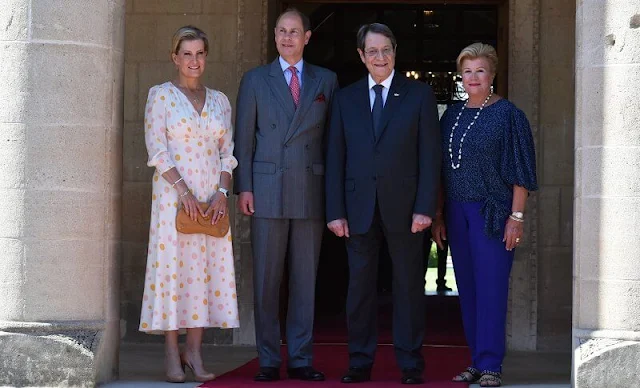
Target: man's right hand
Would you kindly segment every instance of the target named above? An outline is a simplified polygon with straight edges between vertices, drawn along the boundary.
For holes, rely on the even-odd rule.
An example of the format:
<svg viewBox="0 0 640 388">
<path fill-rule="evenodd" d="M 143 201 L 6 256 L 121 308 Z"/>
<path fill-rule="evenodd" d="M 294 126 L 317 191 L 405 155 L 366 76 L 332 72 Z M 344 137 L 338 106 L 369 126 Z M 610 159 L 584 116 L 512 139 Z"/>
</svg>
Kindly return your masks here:
<svg viewBox="0 0 640 388">
<path fill-rule="evenodd" d="M 328 223 L 327 226 L 336 236 L 341 237 L 350 237 L 349 232 L 349 228 L 347 220 L 343 218 L 335 220 L 334 220 Z"/>
<path fill-rule="evenodd" d="M 254 198 L 252 192 L 241 192 L 238 199 L 237 204 L 238 209 L 245 215 L 250 216 L 255 212 L 254 205 Z"/>
</svg>

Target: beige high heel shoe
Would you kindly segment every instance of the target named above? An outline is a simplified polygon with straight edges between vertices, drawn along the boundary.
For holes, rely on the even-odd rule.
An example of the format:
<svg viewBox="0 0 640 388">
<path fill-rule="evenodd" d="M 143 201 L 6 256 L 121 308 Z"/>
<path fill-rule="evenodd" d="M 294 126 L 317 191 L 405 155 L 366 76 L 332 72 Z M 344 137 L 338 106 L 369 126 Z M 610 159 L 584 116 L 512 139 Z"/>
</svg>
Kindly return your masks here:
<svg viewBox="0 0 640 388">
<path fill-rule="evenodd" d="M 165 371 L 167 371 L 167 372 L 165 376 L 165 381 L 171 383 L 184 383 L 186 380 L 186 374 L 184 370 L 185 365 L 184 364 L 181 359 L 181 365 L 182 369 L 179 373 L 173 374 L 169 374 L 168 372 L 168 362 L 165 357 Z"/>
<path fill-rule="evenodd" d="M 207 372 L 203 367 L 201 362 L 199 368 L 195 368 L 193 363 L 191 363 L 185 356 L 183 352 L 180 356 L 182 364 L 187 367 L 191 370 L 194 376 L 194 380 L 197 382 L 205 382 L 216 379 L 216 375 L 213 373 Z"/>
</svg>

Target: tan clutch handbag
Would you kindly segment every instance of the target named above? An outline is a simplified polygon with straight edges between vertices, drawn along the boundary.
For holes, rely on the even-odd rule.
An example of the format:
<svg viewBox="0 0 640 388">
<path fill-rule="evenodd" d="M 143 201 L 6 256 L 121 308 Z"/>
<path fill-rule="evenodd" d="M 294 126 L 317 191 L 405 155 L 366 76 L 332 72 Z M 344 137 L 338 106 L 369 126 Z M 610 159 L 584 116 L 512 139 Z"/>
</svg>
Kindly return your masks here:
<svg viewBox="0 0 640 388">
<path fill-rule="evenodd" d="M 186 234 L 206 234 L 215 237 L 224 237 L 227 233 L 229 229 L 229 218 L 227 213 L 214 225 L 211 224 L 211 217 L 202 217 L 199 213 L 196 221 L 193 221 L 186 213 L 183 208 L 178 211 L 176 219 L 176 228 L 178 232 Z M 209 204 L 205 202 L 201 202 L 199 204 L 204 213 L 208 209 Z"/>
</svg>

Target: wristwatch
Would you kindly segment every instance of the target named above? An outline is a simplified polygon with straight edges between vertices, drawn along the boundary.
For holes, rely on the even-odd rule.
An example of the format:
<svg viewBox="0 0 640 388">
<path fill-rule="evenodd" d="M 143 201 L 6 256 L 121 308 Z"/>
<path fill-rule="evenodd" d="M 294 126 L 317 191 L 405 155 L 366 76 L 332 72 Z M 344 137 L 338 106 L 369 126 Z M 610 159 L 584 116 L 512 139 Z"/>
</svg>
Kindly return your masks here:
<svg viewBox="0 0 640 388">
<path fill-rule="evenodd" d="M 228 190 L 224 188 L 221 187 L 217 190 L 220 192 L 227 198 L 229 198 L 229 190 Z"/>
<path fill-rule="evenodd" d="M 510 214 L 516 218 L 520 219 L 524 219 L 524 212 L 514 211 Z"/>
</svg>

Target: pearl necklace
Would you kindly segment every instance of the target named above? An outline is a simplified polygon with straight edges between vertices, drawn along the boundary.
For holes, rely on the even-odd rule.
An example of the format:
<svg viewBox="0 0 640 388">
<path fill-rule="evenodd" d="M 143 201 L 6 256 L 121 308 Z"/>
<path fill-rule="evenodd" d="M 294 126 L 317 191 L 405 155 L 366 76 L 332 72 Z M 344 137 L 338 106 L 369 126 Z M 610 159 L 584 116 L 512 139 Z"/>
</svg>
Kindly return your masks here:
<svg viewBox="0 0 640 388">
<path fill-rule="evenodd" d="M 462 146 L 465 138 L 468 132 L 475 123 L 481 112 L 484 108 L 487 103 L 492 96 L 492 91 L 486 98 L 480 107 L 479 111 L 478 111 L 469 125 L 463 134 L 460 141 L 459 149 L 458 153 L 457 164 L 454 163 L 454 159 L 452 149 L 452 145 L 454 133 L 459 123 L 459 120 L 465 108 L 467 107 L 469 100 L 466 101 L 461 110 L 457 116 L 456 120 L 452 128 L 449 140 L 449 146 L 448 148 L 451 162 L 451 166 L 454 170 L 459 168 L 461 163 L 462 155 Z"/>
</svg>

